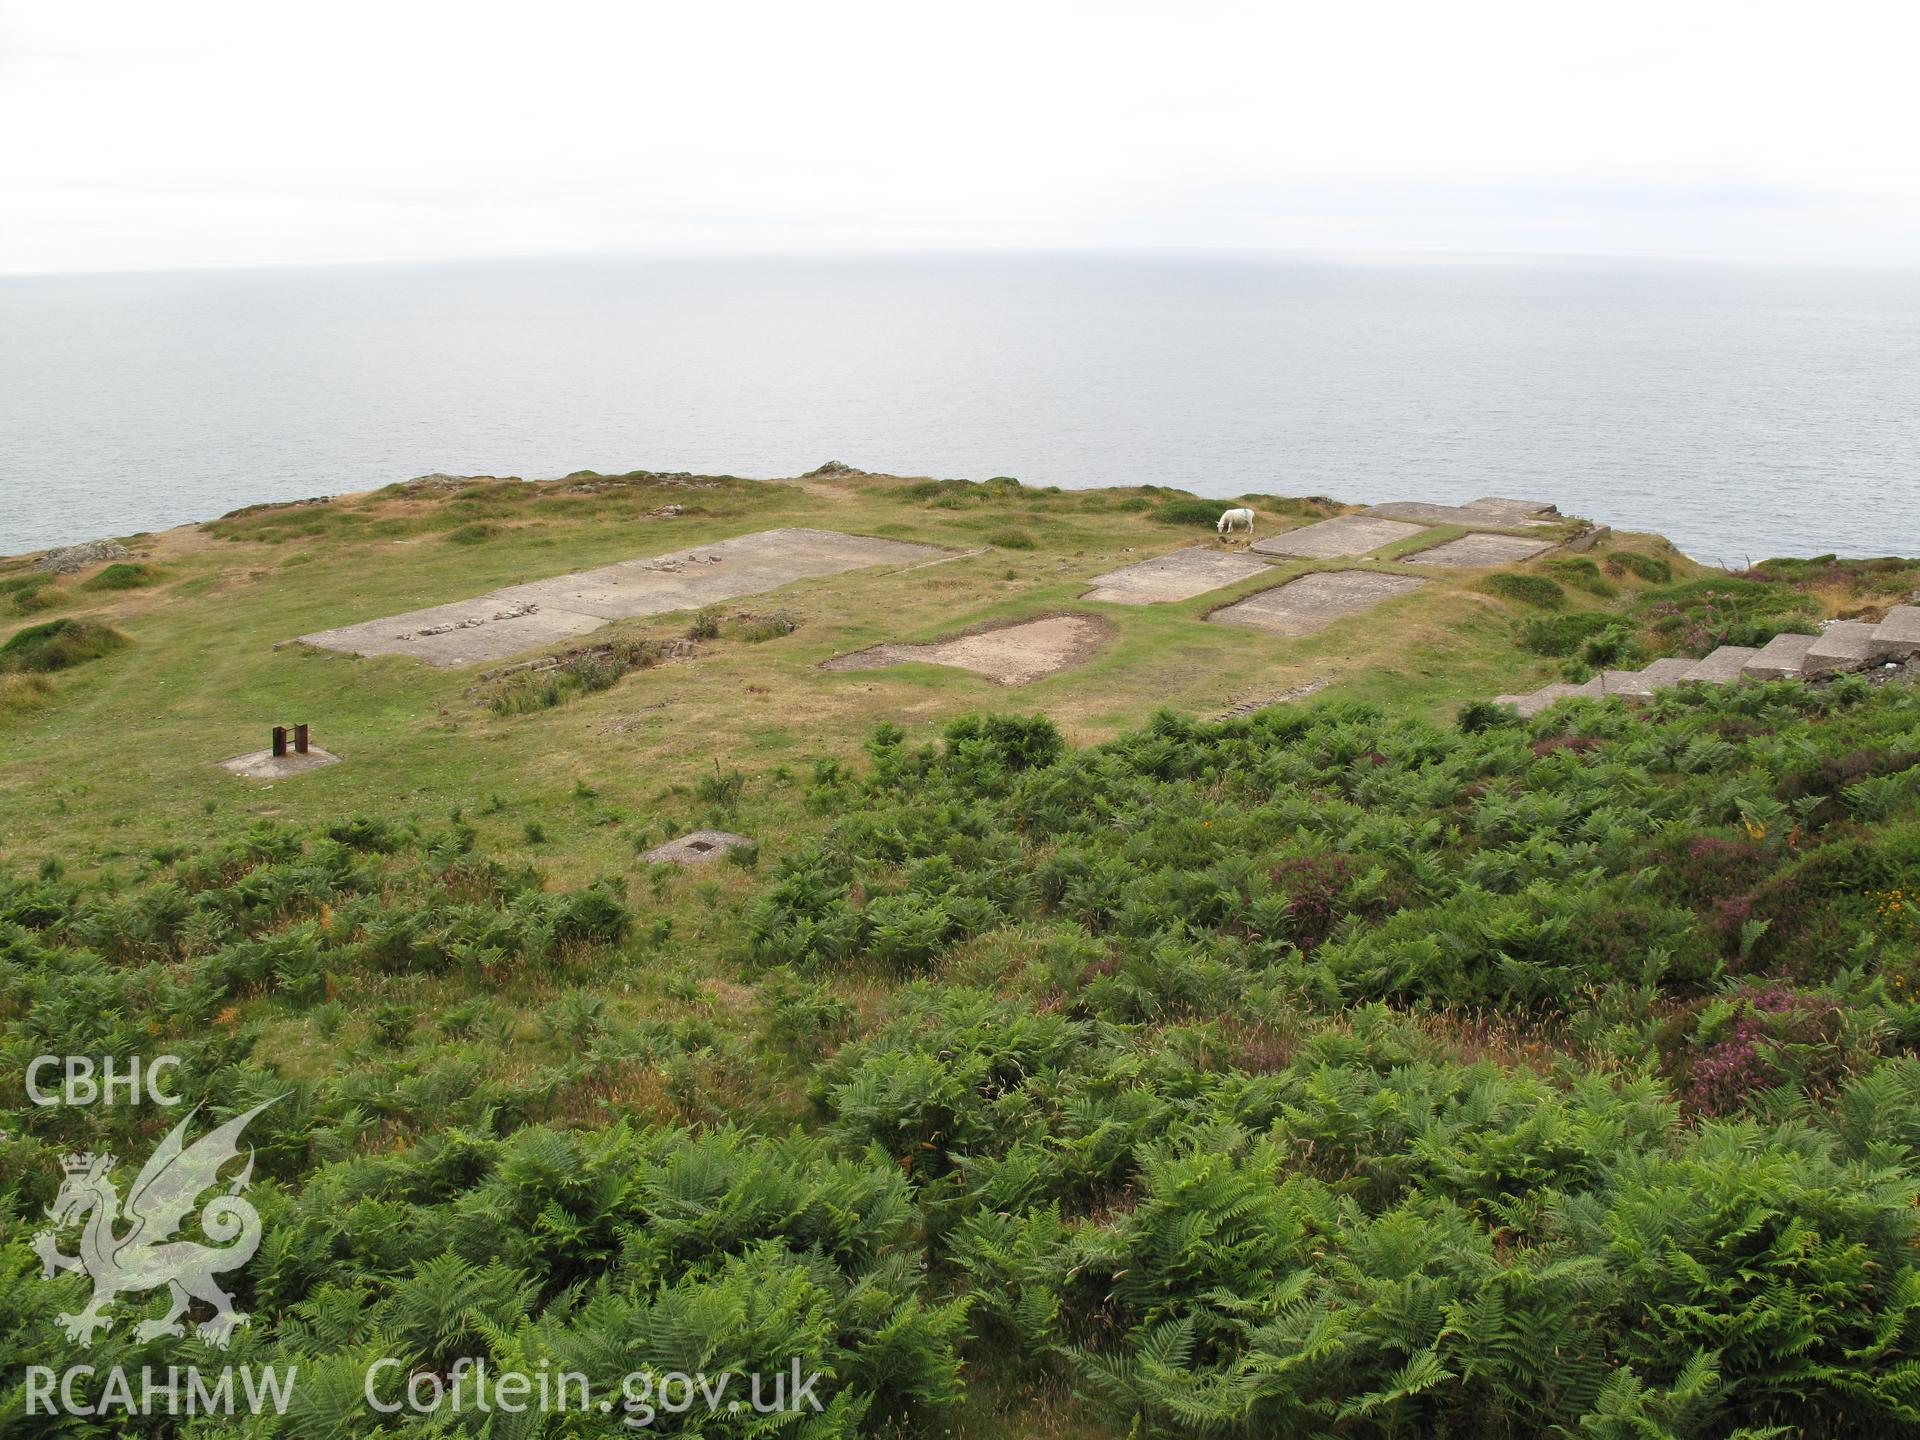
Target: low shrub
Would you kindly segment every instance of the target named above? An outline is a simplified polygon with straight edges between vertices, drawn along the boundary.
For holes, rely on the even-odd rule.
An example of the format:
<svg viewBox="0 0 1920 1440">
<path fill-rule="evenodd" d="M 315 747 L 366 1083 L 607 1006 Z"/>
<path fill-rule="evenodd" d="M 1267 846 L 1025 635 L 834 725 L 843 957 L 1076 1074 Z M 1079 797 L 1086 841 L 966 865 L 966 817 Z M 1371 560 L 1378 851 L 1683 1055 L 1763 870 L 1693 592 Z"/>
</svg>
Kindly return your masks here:
<svg viewBox="0 0 1920 1440">
<path fill-rule="evenodd" d="M 1037 543 L 1033 536 L 1025 531 L 1017 529 L 1002 529 L 989 534 L 984 538 L 988 544 L 1003 549 L 1022 551 L 1033 551 L 1036 547 Z"/>
<path fill-rule="evenodd" d="M 1605 563 L 1606 572 L 1616 578 L 1631 574 L 1645 583 L 1668 585 L 1672 579 L 1672 568 L 1668 561 L 1636 551 L 1624 550 L 1610 554 Z"/>
<path fill-rule="evenodd" d="M 1857 597 L 1890 596 L 1903 598 L 1920 585 L 1920 561 L 1899 557 L 1841 559 L 1831 554 L 1812 558 L 1778 558 L 1766 560 L 1740 574 L 1744 578 L 1782 582 L 1796 587 L 1840 590 Z"/>
<path fill-rule="evenodd" d="M 493 538 L 501 533 L 500 527 L 484 522 L 477 522 L 463 525 L 448 532 L 444 537 L 447 543 L 461 545 L 476 545 Z"/>
<path fill-rule="evenodd" d="M 1202 499 L 1178 498 L 1165 501 L 1152 511 L 1151 517 L 1155 522 L 1174 525 L 1215 527 L 1225 506 L 1220 502 Z"/>
<path fill-rule="evenodd" d="M 1542 609 L 1559 610 L 1566 606 L 1566 594 L 1560 585 L 1546 576 L 1504 572 L 1488 576 L 1475 583 L 1475 588 L 1487 594 Z"/>
<path fill-rule="evenodd" d="M 792 634 L 798 627 L 798 622 L 784 613 L 777 612 L 766 615 L 744 614 L 732 616 L 721 625 L 721 632 L 726 638 L 749 643 L 758 643 Z"/>
<path fill-rule="evenodd" d="M 1651 637 L 1662 652 L 1701 656 L 1722 645 L 1760 646 L 1779 633 L 1814 633 L 1819 601 L 1787 586 L 1729 576 L 1700 580 L 1646 593 L 1632 608 L 1629 616 Z"/>
<path fill-rule="evenodd" d="M 1519 713 L 1515 705 L 1483 700 L 1466 702 L 1458 711 L 1456 723 L 1462 733 L 1473 734 L 1505 726 L 1513 726 L 1522 723 Z"/>
<path fill-rule="evenodd" d="M 1561 658 L 1575 654 L 1588 639 L 1617 623 L 1616 617 L 1596 612 L 1576 612 L 1567 614 L 1529 617 L 1521 624 L 1520 643 L 1530 653 L 1546 657 Z"/>
<path fill-rule="evenodd" d="M 1606 578 L 1592 559 L 1584 556 L 1563 556 L 1548 560 L 1543 567 L 1566 585 L 1604 599 L 1611 599 L 1619 594 L 1618 587 Z"/>
</svg>

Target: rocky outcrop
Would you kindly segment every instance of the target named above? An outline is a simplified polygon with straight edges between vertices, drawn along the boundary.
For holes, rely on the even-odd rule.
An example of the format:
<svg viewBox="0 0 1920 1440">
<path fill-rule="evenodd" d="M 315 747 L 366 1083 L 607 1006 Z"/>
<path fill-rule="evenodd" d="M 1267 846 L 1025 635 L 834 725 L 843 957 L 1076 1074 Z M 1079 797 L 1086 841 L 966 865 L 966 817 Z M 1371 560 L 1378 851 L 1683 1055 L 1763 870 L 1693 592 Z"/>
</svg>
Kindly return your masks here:
<svg viewBox="0 0 1920 1440">
<path fill-rule="evenodd" d="M 70 574 L 95 565 L 131 558 L 133 552 L 117 542 L 110 540 L 94 540 L 77 545 L 50 550 L 34 562 L 35 571 L 59 574 Z"/>
</svg>

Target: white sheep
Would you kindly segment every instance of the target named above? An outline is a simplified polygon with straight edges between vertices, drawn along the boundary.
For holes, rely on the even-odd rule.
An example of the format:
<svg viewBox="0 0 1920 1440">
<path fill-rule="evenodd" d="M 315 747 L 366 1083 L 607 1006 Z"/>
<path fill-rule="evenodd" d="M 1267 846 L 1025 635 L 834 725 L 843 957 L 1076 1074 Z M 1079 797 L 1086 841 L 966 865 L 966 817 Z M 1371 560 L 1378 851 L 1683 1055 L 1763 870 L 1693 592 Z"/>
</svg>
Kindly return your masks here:
<svg viewBox="0 0 1920 1440">
<path fill-rule="evenodd" d="M 1217 523 L 1217 533 L 1223 537 L 1230 534 L 1243 525 L 1251 538 L 1254 520 L 1254 511 L 1249 508 L 1230 508 L 1224 512 Z"/>
</svg>

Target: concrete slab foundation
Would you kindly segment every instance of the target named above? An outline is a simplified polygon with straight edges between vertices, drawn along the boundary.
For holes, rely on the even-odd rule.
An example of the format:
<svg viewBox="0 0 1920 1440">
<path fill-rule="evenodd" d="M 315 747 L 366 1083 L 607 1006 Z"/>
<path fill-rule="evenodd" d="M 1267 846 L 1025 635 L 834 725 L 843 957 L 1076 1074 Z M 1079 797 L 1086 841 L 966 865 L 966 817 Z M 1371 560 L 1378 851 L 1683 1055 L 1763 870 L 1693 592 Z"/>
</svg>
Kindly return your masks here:
<svg viewBox="0 0 1920 1440">
<path fill-rule="evenodd" d="M 798 527 L 759 532 L 667 554 L 499 589 L 481 597 L 300 636 L 301 643 L 364 655 L 404 654 L 444 668 L 488 662 L 585 634 L 610 621 L 688 610 L 771 590 L 800 579 L 819 577 L 882 564 L 902 564 L 944 557 L 947 552 L 933 546 Z"/>
<path fill-rule="evenodd" d="M 1268 565 L 1241 552 L 1201 546 L 1176 551 L 1094 577 L 1084 599 L 1123 604 L 1148 604 L 1182 600 L 1236 583 L 1268 569 Z"/>
<path fill-rule="evenodd" d="M 1104 644 L 1112 627 L 1093 615 L 1059 615 L 982 630 L 927 644 L 887 643 L 827 660 L 821 668 L 832 671 L 863 670 L 916 662 L 965 668 L 1004 685 L 1024 684 L 1080 663 Z"/>
<path fill-rule="evenodd" d="M 1403 563 L 1458 568 L 1496 566 L 1524 561 L 1552 548 L 1552 542 L 1532 540 L 1519 536 L 1484 533 L 1475 533 L 1459 537 L 1418 553 L 1402 557 Z"/>
<path fill-rule="evenodd" d="M 270 750 L 249 753 L 216 763 L 219 768 L 243 778 L 259 780 L 273 780 L 290 777 L 340 763 L 341 757 L 314 746 L 305 753 L 290 753 L 276 758 Z"/>
<path fill-rule="evenodd" d="M 1277 556 L 1307 558 L 1339 558 L 1364 555 L 1420 533 L 1426 526 L 1362 514 L 1338 516 L 1254 542 L 1250 548 L 1255 553 Z"/>
<path fill-rule="evenodd" d="M 1293 638 L 1314 633 L 1347 616 L 1358 613 L 1423 587 L 1425 580 L 1361 570 L 1310 573 L 1213 612 L 1208 620 Z"/>
</svg>

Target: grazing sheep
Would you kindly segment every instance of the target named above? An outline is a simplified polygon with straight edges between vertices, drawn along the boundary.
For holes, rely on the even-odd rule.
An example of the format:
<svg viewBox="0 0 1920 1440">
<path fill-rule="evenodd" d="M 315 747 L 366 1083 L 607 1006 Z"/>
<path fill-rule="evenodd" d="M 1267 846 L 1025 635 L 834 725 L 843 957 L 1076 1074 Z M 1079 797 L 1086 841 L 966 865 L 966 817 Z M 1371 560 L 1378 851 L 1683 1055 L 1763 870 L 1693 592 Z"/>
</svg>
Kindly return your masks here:
<svg viewBox="0 0 1920 1440">
<path fill-rule="evenodd" d="M 1254 511 L 1249 508 L 1233 508 L 1225 511 L 1217 523 L 1217 533 L 1222 536 L 1229 535 L 1243 524 L 1251 538 L 1254 520 Z"/>
</svg>

